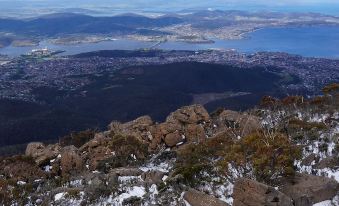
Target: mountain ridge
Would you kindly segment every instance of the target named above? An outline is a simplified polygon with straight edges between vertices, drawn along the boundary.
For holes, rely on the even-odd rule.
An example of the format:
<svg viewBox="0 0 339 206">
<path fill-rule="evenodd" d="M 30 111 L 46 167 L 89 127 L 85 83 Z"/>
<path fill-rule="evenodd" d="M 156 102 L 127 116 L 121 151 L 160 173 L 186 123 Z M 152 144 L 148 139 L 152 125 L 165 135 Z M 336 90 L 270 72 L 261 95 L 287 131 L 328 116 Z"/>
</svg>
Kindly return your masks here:
<svg viewBox="0 0 339 206">
<path fill-rule="evenodd" d="M 25 155 L 0 158 L 0 204 L 10 204 L 105 205 L 148 205 L 157 204 L 166 205 L 177 204 L 222 206 L 235 205 L 280 205 L 285 206 L 323 204 L 336 205 L 339 201 L 339 171 L 337 167 L 339 150 L 338 133 L 338 110 L 339 84 L 331 84 L 322 89 L 325 95 L 308 99 L 301 96 L 291 96 L 281 99 L 265 96 L 259 106 L 241 113 L 229 110 L 221 109 L 209 114 L 202 105 L 185 106 L 173 112 L 161 123 L 154 122 L 149 116 L 143 116 L 124 124 L 113 120 L 106 131 L 85 131 L 68 135 L 60 139 L 59 143 L 47 145 L 38 142 L 30 143 L 27 147 Z"/>
</svg>

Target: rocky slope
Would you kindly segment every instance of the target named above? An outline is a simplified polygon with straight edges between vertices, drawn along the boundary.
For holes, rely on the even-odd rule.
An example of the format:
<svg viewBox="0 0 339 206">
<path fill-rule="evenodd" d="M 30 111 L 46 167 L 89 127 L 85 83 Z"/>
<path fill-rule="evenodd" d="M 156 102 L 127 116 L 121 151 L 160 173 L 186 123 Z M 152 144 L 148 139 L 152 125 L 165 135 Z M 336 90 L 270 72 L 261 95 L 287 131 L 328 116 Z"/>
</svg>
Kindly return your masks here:
<svg viewBox="0 0 339 206">
<path fill-rule="evenodd" d="M 28 144 L 25 155 L 0 158 L 0 205 L 187 205 L 198 206 L 203 205 L 220 206 L 233 205 L 237 206 L 258 205 L 286 206 L 331 205 L 339 205 L 339 139 L 338 85 L 334 84 L 324 89 L 324 96 L 307 99 L 297 96 L 290 97 L 280 100 L 269 97 L 263 98 L 260 107 L 241 113 L 223 109 L 219 109 L 210 115 L 200 104 L 184 107 L 170 114 L 164 123 L 156 123 L 146 115 L 128 123 L 112 122 L 106 132 L 88 131 L 71 134 L 60 139 L 59 144 L 47 145 L 37 142 Z"/>
</svg>

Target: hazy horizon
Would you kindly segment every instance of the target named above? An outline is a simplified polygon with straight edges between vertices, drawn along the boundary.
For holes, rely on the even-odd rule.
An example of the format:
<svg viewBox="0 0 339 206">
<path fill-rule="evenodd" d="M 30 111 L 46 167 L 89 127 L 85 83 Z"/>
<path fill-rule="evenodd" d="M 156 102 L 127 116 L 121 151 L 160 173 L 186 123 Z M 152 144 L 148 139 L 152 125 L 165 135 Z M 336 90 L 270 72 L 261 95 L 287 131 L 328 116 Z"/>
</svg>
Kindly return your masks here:
<svg viewBox="0 0 339 206">
<path fill-rule="evenodd" d="M 0 14 L 3 18 L 4 16 L 13 17 L 23 17 L 36 16 L 50 13 L 63 12 L 76 12 L 94 15 L 113 15 L 118 13 L 135 12 L 172 12 L 190 9 L 208 9 L 233 10 L 258 11 L 265 10 L 270 11 L 293 12 L 313 12 L 334 15 L 339 15 L 339 1 L 327 0 L 322 1 L 316 0 L 298 0 L 294 1 L 290 0 L 283 0 L 278 2 L 274 1 L 261 0 L 257 1 L 233 0 L 212 0 L 208 2 L 200 0 L 183 1 L 183 0 L 166 1 L 160 0 L 131 0 L 127 2 L 122 0 L 102 0 L 98 1 L 90 0 L 75 0 L 70 2 L 65 0 L 0 0 Z"/>
</svg>

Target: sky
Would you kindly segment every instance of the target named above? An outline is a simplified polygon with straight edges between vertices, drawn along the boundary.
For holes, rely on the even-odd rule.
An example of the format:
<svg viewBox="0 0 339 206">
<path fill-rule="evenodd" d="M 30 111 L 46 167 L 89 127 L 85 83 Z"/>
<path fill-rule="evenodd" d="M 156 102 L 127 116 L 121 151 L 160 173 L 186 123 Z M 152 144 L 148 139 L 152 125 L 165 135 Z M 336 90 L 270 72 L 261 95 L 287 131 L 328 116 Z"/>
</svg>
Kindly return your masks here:
<svg viewBox="0 0 339 206">
<path fill-rule="evenodd" d="M 82 9 L 82 12 L 86 12 L 93 14 L 111 15 L 115 13 L 136 12 L 143 12 L 158 11 L 162 12 L 167 11 L 176 11 L 188 9 L 206 9 L 210 8 L 215 9 L 230 10 L 234 9 L 239 10 L 243 10 L 258 11 L 262 10 L 281 11 L 306 12 L 315 12 L 329 14 L 339 15 L 339 0 L 0 0 L 0 16 L 15 16 L 36 15 L 48 13 L 68 11 L 74 11 Z"/>
</svg>

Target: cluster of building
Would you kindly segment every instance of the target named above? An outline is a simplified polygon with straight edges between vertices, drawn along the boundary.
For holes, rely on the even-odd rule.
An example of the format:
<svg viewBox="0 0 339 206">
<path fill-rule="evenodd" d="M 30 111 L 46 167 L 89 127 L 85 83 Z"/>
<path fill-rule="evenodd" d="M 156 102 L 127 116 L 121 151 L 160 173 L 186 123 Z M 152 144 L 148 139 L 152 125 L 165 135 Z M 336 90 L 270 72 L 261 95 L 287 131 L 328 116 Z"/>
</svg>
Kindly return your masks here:
<svg viewBox="0 0 339 206">
<path fill-rule="evenodd" d="M 224 51 L 218 50 L 192 52 L 184 51 L 157 51 L 156 55 L 149 57 L 126 57 L 122 58 L 112 57 L 90 57 L 86 58 L 66 57 L 56 57 L 43 61 L 36 59 L 23 57 L 11 59 L 6 58 L 0 59 L 0 98 L 18 99 L 28 101 L 35 101 L 33 90 L 40 87 L 52 87 L 61 90 L 75 90 L 87 85 L 92 81 L 89 77 L 91 75 L 100 75 L 104 73 L 113 73 L 122 68 L 133 66 L 151 65 L 168 64 L 178 62 L 199 62 L 231 65 L 240 69 L 262 68 L 276 72 L 288 74 L 298 78 L 300 80 L 286 86 L 289 91 L 302 92 L 310 93 L 319 91 L 319 88 L 328 83 L 338 81 L 339 79 L 339 61 L 335 60 L 314 58 L 309 58 L 283 53 L 276 53 L 262 52 L 249 55 L 240 53 L 233 50 Z M 43 50 L 33 52 L 40 55 L 44 55 L 49 53 L 49 51 Z"/>
</svg>

